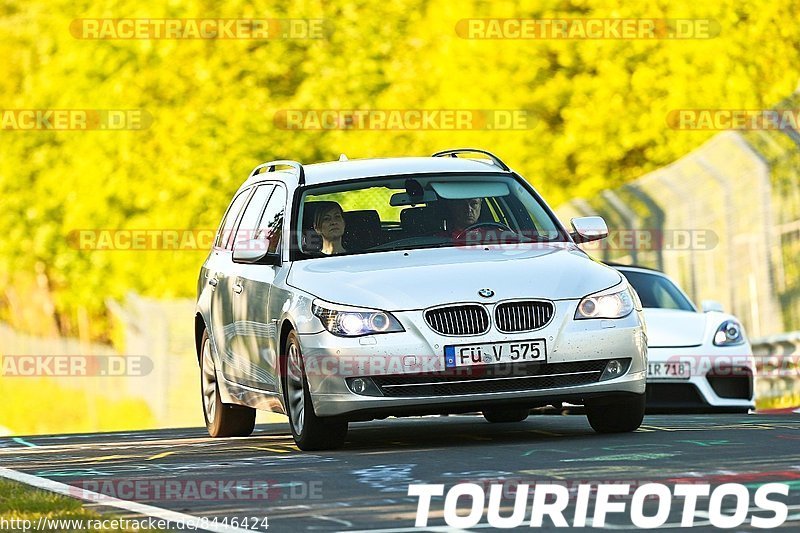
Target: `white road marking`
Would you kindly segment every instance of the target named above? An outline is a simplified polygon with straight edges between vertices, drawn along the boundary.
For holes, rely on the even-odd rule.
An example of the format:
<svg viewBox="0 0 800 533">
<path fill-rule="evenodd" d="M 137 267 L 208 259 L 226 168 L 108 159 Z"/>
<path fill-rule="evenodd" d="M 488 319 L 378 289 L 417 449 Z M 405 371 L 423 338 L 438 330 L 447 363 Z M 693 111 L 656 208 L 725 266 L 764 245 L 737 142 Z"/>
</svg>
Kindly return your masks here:
<svg viewBox="0 0 800 533">
<path fill-rule="evenodd" d="M 253 533 L 251 530 L 205 521 L 198 517 L 136 502 L 124 500 L 54 481 L 49 479 L 27 474 L 14 470 L 0 467 L 0 477 L 19 482 L 36 488 L 79 499 L 139 514 L 169 521 L 174 524 L 180 524 L 187 529 L 191 528 L 218 533 Z"/>
<path fill-rule="evenodd" d="M 709 518 L 709 511 L 697 510 L 695 512 L 695 516 L 703 518 Z M 800 510 L 800 504 L 792 504 L 786 506 L 789 511 L 793 511 Z M 786 521 L 791 521 L 795 520 L 800 519 L 800 513 L 797 513 L 793 515 L 788 515 Z M 764 511 L 764 509 L 755 506 L 751 506 L 748 510 L 748 514 L 749 513 Z"/>
<path fill-rule="evenodd" d="M 412 527 L 405 527 L 403 528 L 373 529 L 357 530 L 348 530 L 347 533 L 410 533 L 422 531 L 420 528 Z M 444 533 L 459 532 L 470 531 L 444 526 L 426 526 L 424 531 Z M 641 528 L 631 525 L 617 525 L 606 522 L 604 528 L 611 529 L 621 530 L 634 529 L 638 530 Z M 483 529 L 493 527 L 486 523 L 479 523 L 469 529 Z M 667 528 L 677 528 L 681 527 L 680 523 L 667 523 L 658 527 Z M 710 525 L 709 521 L 700 522 L 695 521 L 693 526 L 699 526 Z M 591 519 L 587 519 L 586 527 L 592 527 Z M 524 522 L 520 526 L 524 526 Z"/>
<path fill-rule="evenodd" d="M 352 527 L 352 523 L 346 520 L 335 518 L 322 515 L 312 515 L 312 517 L 320 520 L 329 521 L 336 523 L 345 527 Z M 308 529 L 322 529 L 315 526 L 312 526 Z"/>
<path fill-rule="evenodd" d="M 421 531 L 421 528 L 411 527 L 401 527 L 399 528 L 367 529 L 359 530 L 348 530 L 347 533 L 412 533 Z M 692 527 L 698 527 L 711 525 L 707 512 L 697 510 L 695 513 L 695 519 Z M 617 524 L 606 522 L 604 528 L 614 530 L 640 530 L 640 528 L 632 524 Z M 425 531 L 437 532 L 441 533 L 460 532 L 466 531 L 446 526 L 426 526 Z M 667 529 L 683 528 L 680 522 L 668 522 L 658 527 Z M 800 513 L 789 515 L 783 525 L 800 519 Z M 487 523 L 479 523 L 469 529 L 483 529 L 492 527 Z M 800 505 L 788 505 L 789 510 L 795 510 L 800 508 Z M 586 527 L 592 527 L 592 522 L 591 518 L 587 518 Z M 750 511 L 758 511 L 763 509 L 757 508 L 751 508 Z M 749 517 L 743 522 L 747 525 L 750 521 Z M 697 520 L 697 518 L 706 518 L 706 520 Z M 521 526 L 524 526 L 524 520 Z"/>
</svg>

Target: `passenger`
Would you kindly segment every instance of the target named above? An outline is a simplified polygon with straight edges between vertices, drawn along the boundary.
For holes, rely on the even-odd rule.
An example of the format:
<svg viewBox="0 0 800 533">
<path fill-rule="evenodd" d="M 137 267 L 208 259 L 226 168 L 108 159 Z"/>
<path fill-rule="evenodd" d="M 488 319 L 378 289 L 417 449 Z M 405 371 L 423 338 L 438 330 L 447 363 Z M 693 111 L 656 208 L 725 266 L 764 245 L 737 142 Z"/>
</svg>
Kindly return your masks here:
<svg viewBox="0 0 800 533">
<path fill-rule="evenodd" d="M 343 211 L 340 205 L 334 202 L 330 205 L 322 206 L 315 211 L 313 227 L 314 231 L 321 236 L 323 241 L 320 252 L 327 255 L 346 253 L 342 245 L 342 239 L 345 229 L 345 221 L 343 215 Z"/>
<path fill-rule="evenodd" d="M 478 222 L 480 215 L 482 202 L 480 198 L 473 198 L 471 199 L 449 200 L 444 201 L 446 220 L 446 231 L 451 232 L 458 233 Z"/>
</svg>

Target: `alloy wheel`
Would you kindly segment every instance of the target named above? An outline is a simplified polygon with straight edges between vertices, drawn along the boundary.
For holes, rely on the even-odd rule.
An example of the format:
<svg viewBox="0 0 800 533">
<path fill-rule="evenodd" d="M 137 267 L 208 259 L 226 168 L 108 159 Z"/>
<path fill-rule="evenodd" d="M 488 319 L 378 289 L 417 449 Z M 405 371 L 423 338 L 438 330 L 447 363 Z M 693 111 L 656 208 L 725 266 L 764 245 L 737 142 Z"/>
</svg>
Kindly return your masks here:
<svg viewBox="0 0 800 533">
<path fill-rule="evenodd" d="M 203 346 L 202 358 L 203 356 L 202 369 L 202 384 L 203 404 L 207 420 L 210 422 L 213 421 L 216 413 L 216 392 L 217 384 L 213 358 L 211 351 L 210 342 L 207 338 Z"/>
<path fill-rule="evenodd" d="M 305 393 L 301 358 L 299 350 L 296 344 L 289 344 L 287 362 L 287 396 L 290 419 L 294 430 L 296 434 L 301 434 L 303 430 L 304 422 Z"/>
</svg>

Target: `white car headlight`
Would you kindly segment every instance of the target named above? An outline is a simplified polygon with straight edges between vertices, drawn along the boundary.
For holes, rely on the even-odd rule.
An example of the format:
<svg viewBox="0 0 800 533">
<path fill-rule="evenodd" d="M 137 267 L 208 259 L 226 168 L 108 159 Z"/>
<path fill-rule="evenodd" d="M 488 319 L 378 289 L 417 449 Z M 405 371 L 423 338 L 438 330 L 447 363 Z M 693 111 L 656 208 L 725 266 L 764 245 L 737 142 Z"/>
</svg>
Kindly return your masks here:
<svg viewBox="0 0 800 533">
<path fill-rule="evenodd" d="M 399 332 L 405 331 L 397 319 L 390 313 L 383 311 L 348 307 L 317 300 L 312 301 L 312 313 L 319 318 L 326 330 L 337 336 L 354 337 L 372 334 Z"/>
<path fill-rule="evenodd" d="M 607 318 L 612 319 L 625 317 L 633 311 L 635 307 L 635 297 L 627 284 L 622 284 L 598 293 L 584 297 L 579 303 L 575 315 L 575 319 L 586 319 Z"/>
<path fill-rule="evenodd" d="M 718 328 L 714 335 L 713 344 L 717 346 L 724 346 L 735 345 L 744 343 L 744 337 L 741 324 L 735 320 L 725 320 Z"/>
</svg>

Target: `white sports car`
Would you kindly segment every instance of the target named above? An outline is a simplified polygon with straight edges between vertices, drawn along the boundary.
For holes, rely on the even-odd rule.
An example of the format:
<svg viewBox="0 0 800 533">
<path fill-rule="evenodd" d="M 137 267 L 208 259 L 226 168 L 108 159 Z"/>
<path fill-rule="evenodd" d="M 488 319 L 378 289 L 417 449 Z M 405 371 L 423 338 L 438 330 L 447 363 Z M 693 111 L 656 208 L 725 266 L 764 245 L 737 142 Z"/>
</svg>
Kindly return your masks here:
<svg viewBox="0 0 800 533">
<path fill-rule="evenodd" d="M 612 265 L 622 272 L 638 293 L 644 310 L 648 341 L 647 412 L 684 411 L 747 412 L 754 407 L 754 386 L 755 364 L 751 347 L 741 324 L 734 316 L 724 313 L 720 303 L 705 300 L 700 311 L 690 299 L 671 279 L 661 272 L 645 268 L 619 265 Z"/>
</svg>

